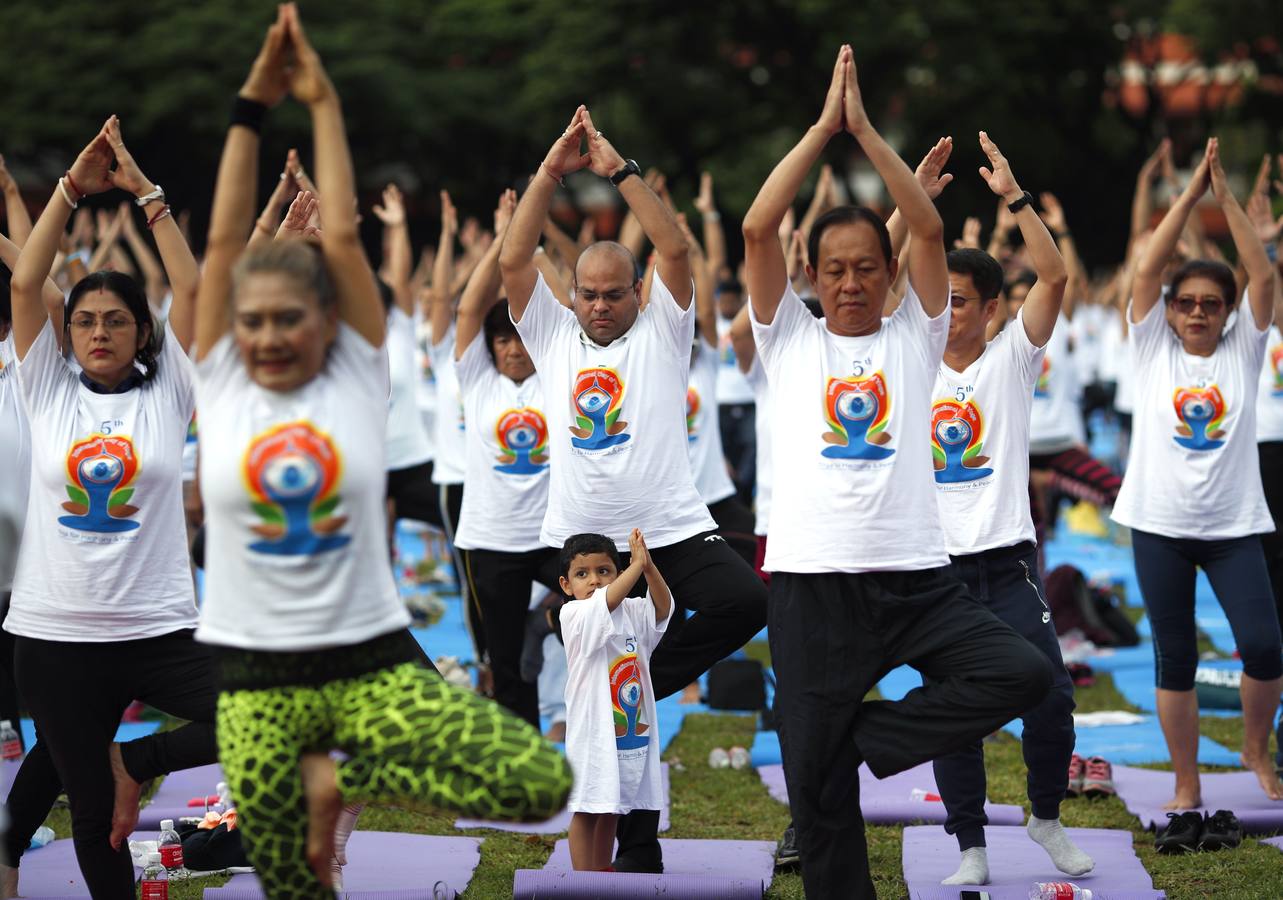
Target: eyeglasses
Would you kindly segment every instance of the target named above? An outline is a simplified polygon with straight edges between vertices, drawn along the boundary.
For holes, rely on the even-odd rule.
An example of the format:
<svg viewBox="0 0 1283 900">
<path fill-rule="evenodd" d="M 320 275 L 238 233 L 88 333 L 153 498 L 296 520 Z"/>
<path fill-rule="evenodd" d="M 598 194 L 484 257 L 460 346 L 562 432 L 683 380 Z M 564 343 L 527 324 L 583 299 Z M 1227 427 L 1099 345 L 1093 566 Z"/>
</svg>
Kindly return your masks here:
<svg viewBox="0 0 1283 900">
<path fill-rule="evenodd" d="M 614 289 L 601 293 L 576 287 L 574 292 L 578 297 L 586 302 L 591 303 L 599 299 L 603 299 L 609 303 L 613 303 L 621 301 L 632 292 L 632 288 Z"/>
<path fill-rule="evenodd" d="M 1226 304 L 1223 298 L 1215 296 L 1208 296 L 1200 298 L 1189 296 L 1179 296 L 1169 301 L 1173 308 L 1182 314 L 1188 315 L 1193 312 L 1196 306 L 1208 317 L 1221 315 L 1225 309 Z"/>
<path fill-rule="evenodd" d="M 950 294 L 950 301 L 952 308 L 961 308 L 974 299 L 978 302 L 980 302 L 978 298 L 971 298 L 960 296 L 956 294 Z"/>
<path fill-rule="evenodd" d="M 109 331 L 119 331 L 136 324 L 136 320 L 117 315 L 111 315 L 100 319 L 89 315 L 77 316 L 70 320 L 70 326 L 79 331 L 91 331 L 100 323 Z"/>
</svg>

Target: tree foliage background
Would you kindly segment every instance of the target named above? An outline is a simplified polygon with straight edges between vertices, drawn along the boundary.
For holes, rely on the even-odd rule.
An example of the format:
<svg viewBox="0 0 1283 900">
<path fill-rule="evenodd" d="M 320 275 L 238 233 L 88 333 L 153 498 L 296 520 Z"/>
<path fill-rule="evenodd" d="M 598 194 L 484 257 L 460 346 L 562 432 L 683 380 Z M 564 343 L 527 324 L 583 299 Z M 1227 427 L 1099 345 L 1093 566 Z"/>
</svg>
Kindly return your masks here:
<svg viewBox="0 0 1283 900">
<path fill-rule="evenodd" d="M 743 213 L 768 171 L 818 113 L 837 47 L 852 42 L 864 95 L 873 120 L 912 165 L 941 134 L 955 135 L 954 182 L 940 201 L 949 229 L 956 230 L 967 213 L 993 219 L 993 199 L 974 171 L 983 161 L 974 133 L 984 128 L 1000 143 L 1025 188 L 1059 193 L 1088 260 L 1108 263 L 1121 255 L 1135 170 L 1169 125 L 1155 111 L 1136 119 L 1102 101 L 1129 37 L 1137 28 L 1170 29 L 1192 36 L 1208 62 L 1241 43 L 1283 33 L 1283 5 L 1269 0 L 1115 0 L 942 0 L 935 2 L 820 0 L 654 0 L 650 2 L 552 0 L 305 0 L 302 15 L 343 98 L 361 188 L 369 194 L 393 177 L 409 191 L 417 238 L 431 239 L 438 187 L 449 188 L 464 211 L 487 216 L 499 191 L 532 171 L 580 101 L 623 154 L 665 170 L 680 204 L 693 194 L 701 167 L 715 173 L 719 203 L 732 219 Z M 275 11 L 260 0 L 212 0 L 187 5 L 141 0 L 10 0 L 0 11 L 7 77 L 0 99 L 0 150 L 33 198 L 41 196 L 111 112 L 121 116 L 126 139 L 151 178 L 165 185 L 175 206 L 192 210 L 198 235 L 203 229 L 230 105 Z M 1176 147 L 1183 164 L 1212 130 L 1222 136 L 1223 155 L 1242 171 L 1254 171 L 1262 152 L 1282 150 L 1283 102 L 1277 94 L 1250 91 L 1242 105 L 1183 124 Z M 264 196 L 288 147 L 310 145 L 305 111 L 288 102 L 270 116 L 261 164 Z M 841 137 L 830 146 L 830 161 L 858 188 L 861 160 L 853 139 Z M 1265 73 L 1283 71 L 1277 47 L 1257 63 Z"/>
</svg>

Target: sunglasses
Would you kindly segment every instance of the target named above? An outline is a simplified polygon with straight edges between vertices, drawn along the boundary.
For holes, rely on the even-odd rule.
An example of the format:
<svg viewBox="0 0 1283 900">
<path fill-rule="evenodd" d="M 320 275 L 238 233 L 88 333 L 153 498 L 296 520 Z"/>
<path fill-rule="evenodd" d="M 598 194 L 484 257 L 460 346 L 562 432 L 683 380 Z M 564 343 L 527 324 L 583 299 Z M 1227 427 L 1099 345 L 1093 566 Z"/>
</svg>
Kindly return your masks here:
<svg viewBox="0 0 1283 900">
<path fill-rule="evenodd" d="M 1187 315 L 1192 313 L 1196 306 L 1208 317 L 1221 315 L 1225 310 L 1226 304 L 1223 298 L 1212 296 L 1197 298 L 1190 296 L 1180 296 L 1169 301 L 1170 305 L 1180 313 Z"/>
</svg>

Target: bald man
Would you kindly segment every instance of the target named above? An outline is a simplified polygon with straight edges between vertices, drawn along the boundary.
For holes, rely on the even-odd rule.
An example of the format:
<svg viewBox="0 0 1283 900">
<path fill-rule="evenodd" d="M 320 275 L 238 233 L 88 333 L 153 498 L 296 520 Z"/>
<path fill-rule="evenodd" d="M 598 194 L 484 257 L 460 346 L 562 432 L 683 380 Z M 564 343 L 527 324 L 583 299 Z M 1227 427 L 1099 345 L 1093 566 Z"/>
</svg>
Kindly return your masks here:
<svg viewBox="0 0 1283 900">
<path fill-rule="evenodd" d="M 696 488 L 687 455 L 686 394 L 695 318 L 687 242 L 670 211 L 640 178 L 637 163 L 624 160 L 596 128 L 582 105 L 548 154 L 516 210 L 499 257 L 512 319 L 538 370 L 546 393 L 551 467 L 548 505 L 541 541 L 559 549 L 570 535 L 590 531 L 611 537 L 627 563 L 628 534 L 640 527 L 677 604 L 694 613 L 688 620 L 673 616 L 649 663 L 656 700 L 680 690 L 759 631 L 766 621 L 766 589 L 747 563 L 724 542 Z M 648 303 L 643 312 L 637 262 L 626 248 L 608 240 L 591 245 L 579 258 L 573 281 L 573 312 L 560 305 L 535 268 L 534 255 L 553 194 L 564 175 L 583 168 L 612 180 L 653 244 L 658 258 Z M 657 839 L 658 811 L 637 811 L 620 818 L 616 871 L 662 872 L 662 859 Z M 656 723 L 639 723 L 629 729 L 653 728 Z M 586 138 L 589 153 L 579 153 Z"/>
</svg>

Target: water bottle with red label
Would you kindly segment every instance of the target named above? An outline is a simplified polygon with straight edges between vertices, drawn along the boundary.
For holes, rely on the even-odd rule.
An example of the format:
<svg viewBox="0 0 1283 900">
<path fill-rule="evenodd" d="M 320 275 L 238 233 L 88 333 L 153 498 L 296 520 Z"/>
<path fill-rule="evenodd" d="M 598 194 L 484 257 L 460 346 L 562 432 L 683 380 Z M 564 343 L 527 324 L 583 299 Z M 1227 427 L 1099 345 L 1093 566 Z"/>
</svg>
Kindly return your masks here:
<svg viewBox="0 0 1283 900">
<path fill-rule="evenodd" d="M 174 873 L 182 871 L 184 867 L 183 851 L 182 842 L 175 829 L 173 820 L 167 819 L 161 821 L 161 829 L 159 839 L 159 853 L 161 862 L 167 872 Z"/>
<path fill-rule="evenodd" d="M 23 754 L 21 738 L 10 720 L 1 720 L 0 725 L 0 759 L 7 760 L 13 760 L 21 758 Z"/>
<path fill-rule="evenodd" d="M 157 852 L 151 852 L 148 857 L 140 886 L 141 887 L 140 900 L 168 900 L 169 875 L 161 860 L 161 855 Z"/>
<path fill-rule="evenodd" d="M 1092 893 L 1090 889 L 1082 888 L 1070 882 L 1059 882 L 1043 883 L 1033 884 L 1028 894 L 1029 900 L 1092 900 Z"/>
</svg>

